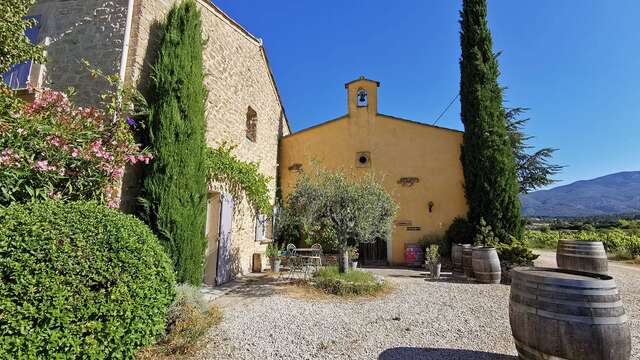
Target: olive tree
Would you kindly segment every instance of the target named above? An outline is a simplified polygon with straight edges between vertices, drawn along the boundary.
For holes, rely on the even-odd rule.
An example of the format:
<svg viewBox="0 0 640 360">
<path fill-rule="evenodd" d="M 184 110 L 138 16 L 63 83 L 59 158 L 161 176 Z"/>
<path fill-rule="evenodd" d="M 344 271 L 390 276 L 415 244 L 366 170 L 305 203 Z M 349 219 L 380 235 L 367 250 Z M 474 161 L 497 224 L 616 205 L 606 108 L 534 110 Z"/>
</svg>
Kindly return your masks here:
<svg viewBox="0 0 640 360">
<path fill-rule="evenodd" d="M 397 209 L 397 205 L 379 182 L 371 175 L 358 178 L 349 178 L 339 171 L 333 172 L 316 168 L 311 174 L 304 173 L 299 179 L 294 190 L 287 199 L 287 211 L 297 214 L 296 218 L 301 222 L 303 226 L 311 228 L 320 225 L 327 226 L 334 232 L 337 239 L 339 255 L 339 272 L 346 272 L 348 268 L 348 246 L 355 246 L 359 243 L 373 242 L 378 238 L 389 239 L 393 228 L 393 222 Z"/>
</svg>

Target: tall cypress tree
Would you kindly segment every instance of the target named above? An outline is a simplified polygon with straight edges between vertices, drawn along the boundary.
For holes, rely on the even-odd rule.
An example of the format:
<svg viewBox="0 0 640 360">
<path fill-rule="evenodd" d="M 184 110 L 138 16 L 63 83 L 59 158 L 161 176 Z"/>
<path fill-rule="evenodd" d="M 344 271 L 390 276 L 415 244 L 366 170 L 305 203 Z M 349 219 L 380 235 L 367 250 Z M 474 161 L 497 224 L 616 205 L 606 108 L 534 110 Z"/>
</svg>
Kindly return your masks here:
<svg viewBox="0 0 640 360">
<path fill-rule="evenodd" d="M 461 45 L 462 53 L 460 62 L 461 74 L 460 96 L 461 102 L 461 117 L 465 129 L 461 159 L 463 165 L 465 181 L 465 193 L 469 207 L 468 217 L 471 223 L 477 225 L 482 217 L 491 227 L 502 241 L 508 241 L 508 234 L 518 238 L 522 237 L 522 223 L 520 217 L 519 187 L 516 174 L 516 166 L 505 119 L 502 90 L 498 83 L 499 74 L 497 55 L 493 52 L 491 35 L 487 21 L 487 0 L 464 0 L 461 15 Z"/>
<path fill-rule="evenodd" d="M 198 285 L 202 283 L 204 250 L 206 245 L 204 234 L 206 215 L 206 191 L 205 156 L 206 152 L 205 133 L 205 101 L 207 93 L 203 83 L 203 44 L 200 13 L 194 0 L 187 0 L 170 10 L 164 26 L 157 60 L 152 70 L 149 99 L 150 112 L 148 134 L 148 141 L 155 158 L 144 181 L 143 203 L 147 220 L 161 240 L 174 262 L 178 281 Z"/>
</svg>

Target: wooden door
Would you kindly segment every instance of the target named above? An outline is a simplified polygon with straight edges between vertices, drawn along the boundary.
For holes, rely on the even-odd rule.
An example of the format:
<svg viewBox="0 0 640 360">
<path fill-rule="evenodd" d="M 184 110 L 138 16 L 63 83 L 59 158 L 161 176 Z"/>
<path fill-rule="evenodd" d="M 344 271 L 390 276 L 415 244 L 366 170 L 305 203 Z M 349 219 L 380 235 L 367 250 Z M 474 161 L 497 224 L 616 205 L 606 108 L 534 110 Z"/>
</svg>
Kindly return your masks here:
<svg viewBox="0 0 640 360">
<path fill-rule="evenodd" d="M 216 285 L 221 285 L 230 281 L 233 275 L 231 270 L 232 260 L 231 248 L 233 221 L 234 201 L 230 194 L 225 193 L 221 195 L 220 223 L 218 241 L 218 257 L 217 262 Z"/>
<path fill-rule="evenodd" d="M 387 243 L 382 239 L 378 239 L 374 242 L 370 243 L 359 243 L 359 262 L 363 265 L 375 266 L 384 265 L 388 265 L 387 258 Z"/>
</svg>

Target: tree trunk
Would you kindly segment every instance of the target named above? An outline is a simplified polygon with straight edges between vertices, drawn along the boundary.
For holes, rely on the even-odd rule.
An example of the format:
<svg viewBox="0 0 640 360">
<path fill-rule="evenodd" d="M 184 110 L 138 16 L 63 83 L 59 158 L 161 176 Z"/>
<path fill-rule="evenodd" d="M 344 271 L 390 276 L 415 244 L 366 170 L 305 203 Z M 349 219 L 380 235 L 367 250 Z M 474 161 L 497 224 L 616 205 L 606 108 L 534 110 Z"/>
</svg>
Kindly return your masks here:
<svg viewBox="0 0 640 360">
<path fill-rule="evenodd" d="M 339 272 L 341 273 L 345 273 L 348 271 L 349 267 L 349 263 L 348 248 L 345 246 L 340 246 L 338 257 Z"/>
</svg>

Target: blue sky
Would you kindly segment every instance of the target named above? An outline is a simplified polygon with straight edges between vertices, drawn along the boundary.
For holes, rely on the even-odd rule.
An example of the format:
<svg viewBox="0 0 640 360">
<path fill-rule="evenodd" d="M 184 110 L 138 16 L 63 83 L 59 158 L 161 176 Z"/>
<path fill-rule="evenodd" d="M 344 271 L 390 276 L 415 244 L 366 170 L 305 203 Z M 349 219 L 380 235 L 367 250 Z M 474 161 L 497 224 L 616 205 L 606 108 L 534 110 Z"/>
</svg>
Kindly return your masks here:
<svg viewBox="0 0 640 360">
<path fill-rule="evenodd" d="M 640 27 L 640 0 L 539 0 L 535 1 L 489 0 L 489 21 L 493 34 L 495 51 L 502 51 L 500 84 L 508 88 L 505 93 L 506 106 L 530 107 L 527 132 L 535 137 L 533 145 L 559 148 L 554 161 L 568 166 L 558 178 L 562 184 L 621 171 L 640 170 Z M 345 83 L 361 75 L 381 81 L 379 112 L 432 124 L 459 91 L 459 13 L 462 1 L 444 0 L 369 1 L 251 0 L 215 0 L 216 4 L 255 35 L 263 39 L 291 126 L 296 131 L 346 113 Z M 462 129 L 457 100 L 437 125 Z"/>
</svg>

